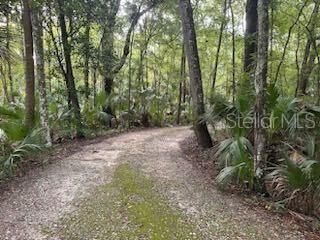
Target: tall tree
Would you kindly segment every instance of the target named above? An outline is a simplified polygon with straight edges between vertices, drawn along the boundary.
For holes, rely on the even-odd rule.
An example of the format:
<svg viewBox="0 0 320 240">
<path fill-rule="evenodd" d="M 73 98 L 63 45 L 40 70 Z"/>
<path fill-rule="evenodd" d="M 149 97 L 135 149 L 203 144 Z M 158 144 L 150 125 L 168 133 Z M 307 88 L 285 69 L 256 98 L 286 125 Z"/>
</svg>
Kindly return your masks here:
<svg viewBox="0 0 320 240">
<path fill-rule="evenodd" d="M 193 11 L 190 0 L 179 0 L 179 6 L 182 24 L 183 33 L 187 59 L 188 59 L 192 100 L 193 104 L 194 120 L 194 129 L 200 146 L 206 148 L 212 147 L 212 141 L 208 130 L 207 125 L 201 118 L 205 112 L 204 100 L 201 73 L 197 42 L 195 29 L 193 15 Z"/>
<path fill-rule="evenodd" d="M 91 23 L 91 19 L 90 6 L 91 6 L 88 1 L 85 6 L 86 18 L 85 34 L 84 39 L 84 79 L 85 91 L 85 95 L 86 99 L 89 99 L 90 92 L 89 85 L 89 76 L 90 72 L 89 68 L 90 56 L 90 37 Z"/>
<path fill-rule="evenodd" d="M 254 157 L 254 165 L 255 175 L 259 180 L 263 175 L 263 170 L 265 166 L 265 162 L 266 158 L 265 154 L 266 142 L 266 130 L 263 122 L 266 115 L 266 91 L 267 83 L 268 61 L 269 28 L 269 16 L 268 12 L 269 8 L 269 0 L 258 0 L 258 42 L 257 65 L 255 79 L 256 99 L 254 113 L 255 122 L 254 137 L 254 148 L 255 152 Z"/>
<path fill-rule="evenodd" d="M 244 63 L 244 72 L 246 73 L 248 78 L 249 78 L 253 81 L 254 72 L 256 65 L 257 43 L 257 24 L 258 20 L 257 7 L 258 0 L 247 0 L 246 7 L 246 19 L 245 24 L 246 22 L 245 37 L 245 42 Z"/>
<path fill-rule="evenodd" d="M 113 0 L 109 2 L 109 6 L 107 9 L 106 17 L 104 25 L 104 29 L 102 38 L 101 42 L 102 48 L 102 61 L 103 67 L 104 89 L 107 96 L 111 95 L 114 78 L 114 72 L 112 71 L 114 64 L 115 59 L 114 52 L 114 36 L 116 24 L 116 18 L 119 10 L 120 4 L 120 0 Z M 105 106 L 104 111 L 110 114 L 113 114 L 113 111 L 110 106 Z M 129 50 L 127 50 L 125 55 L 129 55 Z M 131 35 L 130 37 L 129 39 L 131 39 Z M 128 47 L 129 49 L 129 44 Z"/>
<path fill-rule="evenodd" d="M 39 109 L 40 111 L 41 125 L 43 129 L 45 138 L 48 146 L 52 145 L 49 122 L 49 116 L 47 102 L 46 78 L 45 74 L 44 57 L 43 29 L 43 23 L 42 8 L 39 3 L 34 3 L 33 16 L 33 25 L 34 35 L 33 33 L 35 47 L 36 65 L 36 74 L 40 96 L 39 95 L 40 104 Z"/>
<path fill-rule="evenodd" d="M 24 42 L 24 48 L 25 54 L 24 52 L 25 59 L 24 57 L 25 71 L 25 81 L 26 85 L 25 90 L 25 106 L 26 110 L 25 115 L 25 122 L 26 126 L 30 129 L 34 127 L 35 109 L 35 78 L 34 69 L 33 46 L 33 33 L 31 17 L 32 16 L 31 11 L 31 0 L 23 0 L 23 18 Z"/>
<path fill-rule="evenodd" d="M 8 6 L 8 8 L 5 13 L 6 19 L 6 47 L 8 52 L 12 51 L 11 50 L 11 46 L 10 42 L 12 39 L 11 40 L 10 22 L 10 6 Z M 7 63 L 8 69 L 7 68 L 8 74 L 9 83 L 10 89 L 11 101 L 15 102 L 14 101 L 14 93 L 12 69 L 12 60 L 9 56 L 7 59 Z"/>
<path fill-rule="evenodd" d="M 186 75 L 186 65 L 185 48 L 183 44 L 182 47 L 181 62 L 180 73 L 180 77 L 179 90 L 178 103 L 177 118 L 176 123 L 179 125 L 181 121 L 181 117 L 182 105 L 184 86 Z"/>
<path fill-rule="evenodd" d="M 276 73 L 274 83 L 272 84 L 276 84 L 277 83 L 281 68 L 284 62 L 287 50 L 290 40 L 294 27 L 296 26 L 299 21 L 300 18 L 306 5 L 307 1 L 304 3 L 303 3 L 302 7 L 301 7 L 295 20 L 288 30 L 288 34 L 286 42 L 284 46 L 282 54 L 279 65 L 278 65 Z"/>
<path fill-rule="evenodd" d="M 236 50 L 236 43 L 235 28 L 236 28 L 235 24 L 235 20 L 232 0 L 229 0 L 230 13 L 231 17 L 232 27 L 232 99 L 233 103 L 235 102 L 236 88 Z"/>
<path fill-rule="evenodd" d="M 65 9 L 64 0 L 57 0 L 59 13 L 58 16 L 61 34 L 62 44 L 65 63 L 65 70 L 63 70 L 67 88 L 68 94 L 68 100 L 70 103 L 75 116 L 77 132 L 77 137 L 83 137 L 80 107 L 76 89 L 73 71 L 73 67 L 71 57 L 71 45 L 68 39 L 68 35 L 65 16 Z"/>
<path fill-rule="evenodd" d="M 227 23 L 227 15 L 226 17 L 227 11 L 227 0 L 224 0 L 222 10 L 222 18 L 219 31 L 219 35 L 218 39 L 216 55 L 215 58 L 215 62 L 213 71 L 212 84 L 212 88 L 214 89 L 215 87 L 217 75 L 219 62 L 221 48 L 223 35 L 224 30 Z"/>
<path fill-rule="evenodd" d="M 122 55 L 118 61 L 114 55 L 114 36 L 116 24 L 116 18 L 119 11 L 120 4 L 121 0 L 113 0 L 109 2 L 108 11 L 106 15 L 106 22 L 104 29 L 102 43 L 103 71 L 104 85 L 104 89 L 107 96 L 109 96 L 112 92 L 113 84 L 115 76 L 118 74 L 124 65 L 128 56 L 130 52 L 131 36 L 139 20 L 142 16 L 153 8 L 158 2 L 158 0 L 152 0 L 147 4 L 148 6 L 143 10 L 141 10 L 142 4 L 138 6 L 134 5 L 132 7 L 132 12 L 130 17 L 131 21 L 130 26 L 126 34 L 124 47 Z M 114 115 L 113 111 L 111 106 L 105 106 L 104 111 L 109 114 Z"/>
<path fill-rule="evenodd" d="M 315 27 L 316 29 L 318 18 L 319 20 L 319 16 L 320 1 L 315 1 L 315 3 L 314 8 L 307 26 L 308 35 L 307 42 L 305 48 L 304 56 L 299 76 L 300 76 L 298 84 L 298 95 L 306 95 L 307 91 L 308 81 L 314 67 L 314 63 L 316 58 L 316 50 L 313 46 L 314 39 L 316 38 L 314 33 Z"/>
<path fill-rule="evenodd" d="M 128 110 L 129 116 L 131 116 L 132 104 L 131 100 L 132 92 L 132 72 L 133 74 L 132 65 L 133 52 L 134 36 L 134 32 L 133 30 L 132 38 L 130 46 L 130 51 L 128 67 L 128 101 Z M 131 125 L 131 117 L 129 117 L 128 122 L 128 126 L 130 129 Z"/>
</svg>

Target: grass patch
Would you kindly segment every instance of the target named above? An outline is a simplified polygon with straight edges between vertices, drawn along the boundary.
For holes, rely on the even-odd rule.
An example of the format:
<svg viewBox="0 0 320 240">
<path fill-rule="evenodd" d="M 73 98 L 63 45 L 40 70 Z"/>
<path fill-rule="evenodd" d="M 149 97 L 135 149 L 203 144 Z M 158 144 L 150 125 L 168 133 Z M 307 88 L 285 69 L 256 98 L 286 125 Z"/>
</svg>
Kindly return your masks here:
<svg viewBox="0 0 320 240">
<path fill-rule="evenodd" d="M 196 232 L 194 228 L 179 211 L 170 207 L 167 201 L 157 191 L 155 187 L 155 183 L 137 170 L 126 164 L 118 167 L 115 172 L 113 182 L 100 187 L 95 192 L 92 197 L 83 202 L 78 210 L 71 216 L 66 217 L 55 231 L 57 235 L 64 239 L 114 239 L 150 239 L 154 240 L 181 239 L 201 239 L 200 235 Z"/>
</svg>

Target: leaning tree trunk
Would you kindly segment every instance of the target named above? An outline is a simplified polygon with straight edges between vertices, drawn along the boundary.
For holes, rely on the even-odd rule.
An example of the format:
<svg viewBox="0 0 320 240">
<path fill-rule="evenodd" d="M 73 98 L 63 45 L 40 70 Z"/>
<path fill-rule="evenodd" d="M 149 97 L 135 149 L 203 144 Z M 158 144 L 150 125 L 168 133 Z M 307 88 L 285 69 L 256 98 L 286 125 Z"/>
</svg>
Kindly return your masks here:
<svg viewBox="0 0 320 240">
<path fill-rule="evenodd" d="M 282 54 L 279 65 L 278 65 L 275 77 L 274 83 L 273 84 L 275 85 L 277 83 L 280 73 L 281 68 L 284 63 L 286 55 L 290 41 L 291 36 L 294 28 L 298 23 L 302 14 L 303 14 L 303 11 L 306 5 L 306 3 L 304 3 L 300 9 L 296 18 L 292 25 L 290 27 L 288 31 L 288 34 L 287 39 L 284 46 Z"/>
<path fill-rule="evenodd" d="M 59 0 L 58 2 L 59 6 L 59 19 L 61 34 L 62 43 L 65 62 L 66 68 L 65 76 L 66 86 L 67 84 L 68 97 L 71 103 L 75 117 L 76 123 L 77 133 L 77 137 L 81 138 L 83 135 L 82 129 L 81 114 L 80 107 L 75 84 L 72 64 L 71 57 L 71 46 L 69 42 L 65 18 L 64 7 L 64 2 L 63 0 Z"/>
<path fill-rule="evenodd" d="M 217 46 L 217 50 L 215 58 L 215 63 L 213 71 L 212 86 L 213 90 L 215 88 L 217 75 L 219 62 L 221 48 L 223 35 L 224 30 L 227 23 L 226 17 L 227 11 L 227 0 L 225 0 L 223 4 L 223 18 L 220 27 L 218 41 Z"/>
<path fill-rule="evenodd" d="M 34 40 L 35 48 L 36 64 L 36 68 L 37 78 L 40 96 L 40 113 L 41 123 L 44 133 L 45 138 L 48 146 L 52 145 L 49 122 L 49 117 L 47 101 L 46 80 L 44 63 L 43 28 L 42 22 L 43 22 L 42 12 L 42 8 L 38 6 L 34 8 L 33 16 Z"/>
<path fill-rule="evenodd" d="M 26 126 L 30 129 L 34 127 L 35 109 L 35 80 L 34 69 L 33 46 L 33 35 L 32 31 L 31 10 L 31 0 L 23 0 L 23 19 L 24 41 L 24 53 L 25 59 L 24 57 L 25 71 L 25 81 L 26 85 L 25 92 L 26 96 L 25 97 L 25 122 Z"/>
<path fill-rule="evenodd" d="M 309 51 L 309 56 L 308 60 L 306 64 L 303 64 L 300 75 L 299 85 L 298 92 L 300 96 L 306 95 L 307 93 L 307 89 L 310 76 L 315 66 L 315 62 L 317 55 L 316 49 L 314 49 L 310 46 L 311 49 Z M 320 46 L 316 46 L 317 49 Z"/>
<path fill-rule="evenodd" d="M 107 24 L 103 34 L 102 45 L 103 66 L 104 84 L 105 92 L 107 96 L 110 96 L 113 86 L 114 78 L 120 71 L 124 65 L 129 54 L 130 53 L 131 37 L 138 22 L 141 17 L 157 5 L 158 1 L 154 1 L 147 6 L 144 10 L 141 10 L 141 4 L 138 8 L 138 11 L 132 15 L 131 19 L 131 23 L 129 28 L 126 34 L 125 41 L 123 48 L 123 52 L 121 57 L 119 61 L 115 62 L 114 59 L 115 58 L 114 53 L 114 32 L 116 25 L 116 17 L 119 10 L 121 0 L 114 0 L 112 12 L 111 11 L 110 16 L 107 16 L 108 24 Z M 104 107 L 104 111 L 109 114 L 113 115 L 112 107 L 110 105 Z"/>
<path fill-rule="evenodd" d="M 257 7 L 258 0 L 247 0 L 246 9 L 246 22 L 245 39 L 244 66 L 244 71 L 247 75 L 247 77 L 253 81 L 254 72 L 256 65 L 257 43 L 257 24 L 258 20 Z"/>
<path fill-rule="evenodd" d="M 298 84 L 298 95 L 302 96 L 307 94 L 307 88 L 310 75 L 312 72 L 314 66 L 314 62 L 316 57 L 316 53 L 312 50 L 313 34 L 315 30 L 316 26 L 317 18 L 319 13 L 320 3 L 319 1 L 316 1 L 315 4 L 310 20 L 307 27 L 308 31 L 309 31 L 307 43 L 306 43 L 304 56 L 301 68 L 300 76 Z"/>
<path fill-rule="evenodd" d="M 269 29 L 268 9 L 269 5 L 269 0 L 258 0 L 258 44 L 257 65 L 255 79 L 256 96 L 256 100 L 254 112 L 255 123 L 254 128 L 254 169 L 256 178 L 260 181 L 264 174 L 263 172 L 265 167 L 266 161 L 265 151 L 266 145 L 266 130 L 263 124 L 264 117 L 266 116 L 266 88 L 267 82 L 268 60 L 268 51 Z"/>
<path fill-rule="evenodd" d="M 179 6 L 182 24 L 183 33 L 187 59 L 188 59 L 190 79 L 191 85 L 191 92 L 193 105 L 194 119 L 195 117 L 194 128 L 195 132 L 199 145 L 205 148 L 209 148 L 212 147 L 212 141 L 210 135 L 208 131 L 207 125 L 201 118 L 205 113 L 203 90 L 202 84 L 200 64 L 197 45 L 196 34 L 194 24 L 193 16 L 193 12 L 190 0 L 179 0 Z"/>
</svg>

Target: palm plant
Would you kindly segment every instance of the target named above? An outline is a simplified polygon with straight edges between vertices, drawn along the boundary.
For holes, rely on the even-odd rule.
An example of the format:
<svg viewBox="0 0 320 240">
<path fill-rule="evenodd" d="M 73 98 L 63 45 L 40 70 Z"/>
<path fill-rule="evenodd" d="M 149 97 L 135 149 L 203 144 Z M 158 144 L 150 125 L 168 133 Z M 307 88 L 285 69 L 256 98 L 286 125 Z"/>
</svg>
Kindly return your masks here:
<svg viewBox="0 0 320 240">
<path fill-rule="evenodd" d="M 28 134 L 28 130 L 24 124 L 24 109 L 18 105 L 11 105 L 9 106 L 1 106 L 0 109 L 0 171 L 0 179 L 7 176 L 12 174 L 14 170 L 21 162 L 21 161 L 28 153 L 39 150 L 42 146 L 42 141 L 40 131 L 42 130 L 37 130 L 32 132 Z"/>
<path fill-rule="evenodd" d="M 318 121 L 320 118 L 320 107 L 313 105 L 309 105 L 305 102 L 300 99 L 281 95 L 275 86 L 269 86 L 267 93 L 267 105 L 268 113 L 270 120 L 270 126 L 268 129 L 269 139 L 274 140 L 287 138 L 288 139 L 294 139 L 302 136 L 306 137 L 311 134 L 315 134 L 314 130 L 318 130 L 314 126 L 308 127 L 312 121 Z"/>
<path fill-rule="evenodd" d="M 19 143 L 16 146 L 14 145 L 11 146 L 11 151 L 6 151 L 0 158 L 0 180 L 8 175 L 12 175 L 14 171 L 18 166 L 21 162 L 24 157 L 32 152 L 39 151 L 45 146 L 41 143 L 41 135 L 39 130 L 36 130 L 26 137 Z"/>
<path fill-rule="evenodd" d="M 28 130 L 24 124 L 24 109 L 18 106 L 0 106 L 0 129 L 2 129 L 10 140 L 11 141 L 19 141 L 23 139 L 27 136 Z"/>
<path fill-rule="evenodd" d="M 222 122 L 224 123 L 228 132 L 231 137 L 221 142 L 218 146 L 216 154 L 217 160 L 218 158 L 222 169 L 216 180 L 219 185 L 223 187 L 230 182 L 235 181 L 238 183 L 244 184 L 250 188 L 252 188 L 254 179 L 253 170 L 253 147 L 251 141 L 247 138 L 251 131 L 251 126 L 246 126 L 246 121 L 252 119 L 252 106 L 251 99 L 247 97 L 239 96 L 234 103 L 230 103 L 225 97 L 215 94 L 210 99 L 212 106 L 204 117 L 204 121 L 208 121 L 214 125 L 215 123 Z"/>
<path fill-rule="evenodd" d="M 253 187 L 254 180 L 253 167 L 253 147 L 250 141 L 244 137 L 237 137 L 229 138 L 220 143 L 216 155 L 224 167 L 216 179 L 218 184 L 221 186 L 224 186 L 232 181 L 236 181 L 237 183 L 246 184 L 249 188 Z"/>
<path fill-rule="evenodd" d="M 212 106 L 204 118 L 207 121 L 215 123 L 218 122 L 224 122 L 231 136 L 230 138 L 225 140 L 219 144 L 216 155 L 221 162 L 223 169 L 217 177 L 217 182 L 223 185 L 233 180 L 243 183 L 247 183 L 249 187 L 253 187 L 253 153 L 252 140 L 250 135 L 253 126 L 245 126 L 246 121 L 253 118 L 251 99 L 245 96 L 239 96 L 234 103 L 230 103 L 227 99 L 219 95 L 214 95 L 211 99 Z M 310 133 L 315 134 L 316 130 L 306 128 L 308 119 L 308 115 L 317 117 L 315 119 L 319 119 L 319 109 L 315 106 L 310 107 L 304 104 L 299 100 L 295 98 L 285 97 L 281 96 L 275 87 L 269 87 L 267 93 L 267 101 L 270 126 L 268 129 L 269 144 L 275 146 L 274 155 L 278 155 L 278 149 L 283 148 L 283 143 L 289 144 L 293 142 L 296 148 L 300 140 L 301 146 L 309 146 L 310 150 L 309 152 L 313 150 L 313 157 L 316 153 L 315 147 L 307 143 L 310 142 L 308 136 L 315 136 Z"/>
<path fill-rule="evenodd" d="M 222 122 L 226 125 L 226 128 L 230 131 L 231 135 L 236 136 L 248 136 L 251 130 L 251 126 L 247 127 L 245 121 L 253 119 L 253 115 L 251 99 L 247 97 L 239 96 L 234 103 L 229 102 L 224 96 L 218 94 L 214 94 L 210 99 L 211 106 L 203 118 L 205 122 L 206 121 L 214 125 L 217 123 Z"/>
<path fill-rule="evenodd" d="M 275 168 L 271 173 L 267 175 L 267 189 L 272 198 L 290 208 L 308 214 L 313 214 L 319 216 L 320 212 L 319 204 L 320 196 L 320 162 L 317 160 L 312 160 L 307 156 L 301 155 L 295 152 L 292 156 L 281 160 L 281 164 L 275 167 Z"/>
</svg>

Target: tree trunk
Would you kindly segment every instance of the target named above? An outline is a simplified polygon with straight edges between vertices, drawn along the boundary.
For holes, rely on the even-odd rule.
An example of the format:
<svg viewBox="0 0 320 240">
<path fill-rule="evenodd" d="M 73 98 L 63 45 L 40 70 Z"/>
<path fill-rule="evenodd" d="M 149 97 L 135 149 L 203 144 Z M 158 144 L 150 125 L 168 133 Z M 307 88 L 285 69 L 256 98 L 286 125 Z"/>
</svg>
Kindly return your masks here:
<svg viewBox="0 0 320 240">
<path fill-rule="evenodd" d="M 103 70 L 105 90 L 107 96 L 111 95 L 113 84 L 114 78 L 120 71 L 124 65 L 128 56 L 130 52 L 131 36 L 133 34 L 135 26 L 136 26 L 140 18 L 157 4 L 157 1 L 152 2 L 147 8 L 141 11 L 141 4 L 138 8 L 137 12 L 132 15 L 131 19 L 131 23 L 129 28 L 126 34 L 125 41 L 123 48 L 123 52 L 121 57 L 119 61 L 115 61 L 114 50 L 114 31 L 116 24 L 116 17 L 119 10 L 120 0 L 114 0 L 112 4 L 113 8 L 111 12 L 107 17 L 107 24 L 104 30 L 102 42 L 104 72 Z M 112 115 L 112 106 L 105 106 L 103 110 Z"/>
<path fill-rule="evenodd" d="M 105 73 L 104 80 L 104 89 L 107 97 L 111 95 L 112 91 L 113 84 L 114 78 L 114 76 L 110 73 Z M 114 112 L 110 104 L 107 105 L 103 107 L 103 109 L 104 112 L 113 116 L 114 116 Z"/>
<path fill-rule="evenodd" d="M 219 60 L 221 47 L 222 44 L 223 32 L 225 28 L 226 24 L 227 20 L 226 22 L 227 4 L 227 0 L 224 0 L 223 9 L 223 18 L 220 27 L 219 35 L 218 39 L 217 50 L 215 59 L 215 63 L 213 73 L 212 86 L 213 90 L 215 87 L 217 75 L 218 69 Z"/>
<path fill-rule="evenodd" d="M 25 99 L 25 123 L 29 130 L 33 128 L 35 123 L 35 80 L 34 69 L 33 46 L 33 37 L 31 17 L 31 0 L 23 0 L 23 18 L 24 40 L 24 51 L 25 59 L 24 57 L 25 67 L 25 80 L 26 84 L 25 93 L 26 94 Z"/>
<path fill-rule="evenodd" d="M 89 76 L 90 72 L 89 70 L 90 52 L 90 27 L 89 18 L 87 15 L 87 21 L 88 21 L 86 26 L 85 33 L 85 54 L 84 59 L 85 57 L 84 64 L 84 79 L 85 91 L 85 95 L 86 99 L 89 99 L 90 92 L 89 85 Z"/>
<path fill-rule="evenodd" d="M 113 86 L 114 78 L 114 73 L 113 75 L 112 70 L 114 63 L 114 59 L 113 50 L 114 52 L 113 45 L 114 40 L 113 33 L 113 26 L 114 25 L 110 26 L 111 23 L 109 21 L 108 26 L 108 30 L 105 30 L 105 35 L 102 46 L 103 50 L 103 62 L 102 60 L 103 66 L 103 74 L 104 80 L 103 78 L 104 88 L 107 97 L 111 96 Z M 111 105 L 109 104 L 108 106 L 104 106 L 104 107 L 103 111 L 111 115 L 114 115 L 113 110 Z"/>
<path fill-rule="evenodd" d="M 236 49 L 235 32 L 235 21 L 233 8 L 232 4 L 232 0 L 229 0 L 230 12 L 231 16 L 232 28 L 232 99 L 233 103 L 235 102 L 236 88 L 236 78 L 235 80 L 236 74 Z"/>
<path fill-rule="evenodd" d="M 104 88 L 106 96 L 108 97 L 111 95 L 113 86 L 114 79 L 113 68 L 115 64 L 114 47 L 114 35 L 116 23 L 116 17 L 118 13 L 120 5 L 120 0 L 111 0 L 112 10 L 111 8 L 106 17 L 106 23 L 103 34 L 101 44 L 102 42 L 102 60 L 103 70 L 102 72 Z M 109 103 L 109 105 L 103 107 L 103 111 L 114 116 L 112 107 Z"/>
<path fill-rule="evenodd" d="M 24 62 L 25 60 L 25 50 L 24 33 L 24 24 L 23 20 L 24 18 L 23 3 L 21 0 L 19 3 L 19 8 L 18 6 L 15 10 L 15 14 L 17 15 L 17 22 L 19 22 L 18 27 L 19 28 L 18 30 L 21 37 L 20 39 L 19 37 L 19 51 L 21 56 L 22 56 Z M 21 11 L 18 9 L 22 9 Z"/>
<path fill-rule="evenodd" d="M 305 47 L 304 54 L 303 63 L 302 61 L 300 76 L 298 83 L 298 87 L 297 92 L 300 96 L 306 95 L 306 91 L 307 87 L 308 77 L 307 77 L 309 70 L 309 66 L 308 62 L 310 54 L 311 48 L 311 41 L 312 40 L 308 39 Z"/>
<path fill-rule="evenodd" d="M 13 78 L 12 73 L 12 68 L 11 59 L 9 58 L 7 59 L 8 71 L 8 75 L 10 91 L 10 99 L 13 103 L 15 101 L 14 96 Z M 11 39 L 10 26 L 10 15 L 8 11 L 6 14 L 6 47 L 8 52 L 12 51 L 11 50 L 11 46 L 10 43 Z"/>
<path fill-rule="evenodd" d="M 130 129 L 131 125 L 131 97 L 132 79 L 132 61 L 133 51 L 134 37 L 134 33 L 133 31 L 132 38 L 130 46 L 130 51 L 128 67 L 129 67 L 128 72 L 129 70 L 128 83 L 128 111 L 129 115 L 128 122 L 128 126 Z"/>
<path fill-rule="evenodd" d="M 44 62 L 43 30 L 43 26 L 42 24 L 43 20 L 42 13 L 42 7 L 38 6 L 34 8 L 33 15 L 34 42 L 35 46 L 36 66 L 36 70 L 37 75 L 36 75 L 38 83 L 39 90 L 40 96 L 40 113 L 41 123 L 44 133 L 46 141 L 48 146 L 52 145 L 49 122 L 49 116 L 47 102 L 46 82 Z"/>
<path fill-rule="evenodd" d="M 320 2 L 316 0 L 315 4 L 310 20 L 308 24 L 307 29 L 309 31 L 308 35 L 308 39 L 306 44 L 304 56 L 301 68 L 299 83 L 298 88 L 298 96 L 302 96 L 307 94 L 307 90 L 308 82 L 309 78 L 314 66 L 314 62 L 316 57 L 315 51 L 312 50 L 312 43 L 313 39 L 312 33 L 314 32 L 316 25 L 317 18 L 319 13 Z"/>
<path fill-rule="evenodd" d="M 177 120 L 178 121 L 176 121 L 179 126 L 180 122 L 180 118 L 181 116 L 182 106 L 183 90 L 183 85 L 185 81 L 186 75 L 186 65 L 185 48 L 183 43 L 182 48 L 181 64 L 180 75 L 179 91 L 178 102 Z"/>
<path fill-rule="evenodd" d="M 257 66 L 255 78 L 256 98 L 254 113 L 255 122 L 254 129 L 254 148 L 255 152 L 254 157 L 254 166 L 255 176 L 260 181 L 264 174 L 264 170 L 266 162 L 265 150 L 266 146 L 266 130 L 263 124 L 264 117 L 266 116 L 266 91 L 267 83 L 268 61 L 269 25 L 268 12 L 269 0 L 258 0 L 258 43 Z"/>
<path fill-rule="evenodd" d="M 179 6 L 182 24 L 183 33 L 185 46 L 186 50 L 186 55 L 188 59 L 190 79 L 191 83 L 191 93 L 193 101 L 194 125 L 194 129 L 200 146 L 206 148 L 212 147 L 212 141 L 206 123 L 202 121 L 201 117 L 205 114 L 204 98 L 203 93 L 200 64 L 197 45 L 196 34 L 194 24 L 193 16 L 193 12 L 190 0 L 179 0 Z"/>
<path fill-rule="evenodd" d="M 276 73 L 274 83 L 272 84 L 276 84 L 277 83 L 281 68 L 284 62 L 286 54 L 289 44 L 291 38 L 292 32 L 297 23 L 298 23 L 301 16 L 306 5 L 306 4 L 307 3 L 303 4 L 294 22 L 290 27 L 288 31 L 288 34 L 286 42 L 283 49 L 282 57 L 281 57 L 279 65 L 278 65 Z"/>
<path fill-rule="evenodd" d="M 257 43 L 257 24 L 258 20 L 257 7 L 258 0 L 247 0 L 246 9 L 246 24 L 245 35 L 245 39 L 244 66 L 244 71 L 247 75 L 247 76 L 250 80 L 250 82 L 253 82 L 254 76 L 254 72 L 256 65 Z"/>
<path fill-rule="evenodd" d="M 299 88 L 298 92 L 300 96 L 302 96 L 307 94 L 307 89 L 310 76 L 315 66 L 316 53 L 314 49 L 310 49 L 309 52 L 309 57 L 306 64 L 303 64 L 301 71 L 299 84 Z"/>
<path fill-rule="evenodd" d="M 140 34 L 145 37 L 143 37 L 143 43 L 140 44 L 140 54 L 139 65 L 137 75 L 137 77 L 139 85 L 139 89 L 141 89 L 145 90 L 146 88 L 146 86 L 144 78 L 144 72 L 145 70 L 144 61 L 146 57 L 148 49 L 148 46 L 152 36 L 152 33 L 148 33 L 150 34 L 147 36 L 148 18 L 145 18 L 143 25 L 144 26 L 140 26 Z"/>
<path fill-rule="evenodd" d="M 52 57 L 51 59 L 52 52 L 52 48 L 51 41 L 49 40 L 47 40 L 47 69 L 48 69 L 47 76 L 48 90 L 50 94 L 52 91 Z"/>
<path fill-rule="evenodd" d="M 98 105 L 97 104 L 97 68 L 95 68 L 94 67 L 93 71 L 92 75 L 93 73 L 92 79 L 93 77 L 93 96 L 94 106 Z"/>
<path fill-rule="evenodd" d="M 8 90 L 7 81 L 6 77 L 5 72 L 2 65 L 0 65 L 0 76 L 2 76 L 1 78 L 2 84 L 4 95 L 4 103 L 9 103 L 10 101 L 9 93 Z"/>
<path fill-rule="evenodd" d="M 69 98 L 74 114 L 76 122 L 77 133 L 77 137 L 81 138 L 83 135 L 82 129 L 81 116 L 80 107 L 78 99 L 77 92 L 75 85 L 71 57 L 71 48 L 70 44 L 68 40 L 68 35 L 66 25 L 64 9 L 64 0 L 58 0 L 59 10 L 59 19 L 61 34 L 62 43 L 65 61 L 66 68 L 65 77 L 66 84 Z"/>
<path fill-rule="evenodd" d="M 273 61 L 274 43 L 275 24 L 275 12 L 276 8 L 275 5 L 276 5 L 275 1 L 271 1 L 270 4 L 270 9 L 271 7 L 270 13 L 271 17 L 270 15 L 269 32 L 270 30 L 269 43 L 270 47 L 269 48 L 269 62 L 270 60 L 269 75 L 272 76 L 273 74 Z"/>
</svg>

